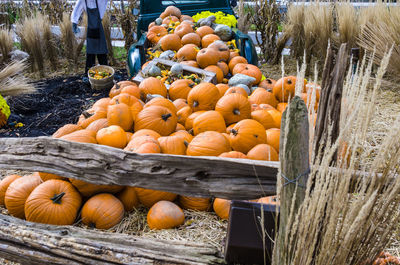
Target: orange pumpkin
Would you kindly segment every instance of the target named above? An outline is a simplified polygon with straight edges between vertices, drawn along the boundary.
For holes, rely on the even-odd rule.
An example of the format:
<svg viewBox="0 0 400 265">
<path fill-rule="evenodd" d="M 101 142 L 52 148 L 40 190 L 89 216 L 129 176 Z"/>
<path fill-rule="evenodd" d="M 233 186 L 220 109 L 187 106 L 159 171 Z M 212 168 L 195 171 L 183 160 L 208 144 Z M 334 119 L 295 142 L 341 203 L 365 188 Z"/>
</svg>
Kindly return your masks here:
<svg viewBox="0 0 400 265">
<path fill-rule="evenodd" d="M 279 205 L 279 200 L 278 202 L 277 196 L 266 196 L 268 197 L 263 197 L 258 199 L 257 202 L 257 203 L 270 204 L 275 205 Z"/>
<path fill-rule="evenodd" d="M 155 139 L 157 139 L 162 136 L 161 135 L 153 130 L 147 129 L 142 129 L 137 131 L 132 135 L 131 139 L 142 136 L 151 136 Z"/>
<path fill-rule="evenodd" d="M 231 149 L 228 141 L 221 133 L 213 131 L 208 131 L 199 134 L 193 138 L 189 145 L 187 149 L 187 155 L 194 156 L 218 156 L 223 153 L 231 151 Z"/>
<path fill-rule="evenodd" d="M 221 154 L 220 156 L 219 154 L 219 157 L 232 158 L 247 159 L 248 157 L 244 154 L 240 152 L 236 151 L 229 151 L 231 152 L 226 152 Z"/>
<path fill-rule="evenodd" d="M 106 118 L 107 114 L 107 111 L 103 110 L 98 110 L 96 111 L 92 109 L 88 109 L 90 110 L 84 111 L 83 110 L 82 115 L 80 115 L 77 125 L 83 128 L 84 129 L 92 122 L 98 119 L 102 118 Z"/>
<path fill-rule="evenodd" d="M 310 109 L 311 103 L 311 94 L 308 95 L 307 93 L 301 93 L 300 97 L 302 98 L 308 109 L 309 107 Z M 318 103 L 315 99 L 314 106 L 314 110 L 317 111 L 318 107 Z"/>
<path fill-rule="evenodd" d="M 57 130 L 52 136 L 54 138 L 59 138 L 63 136 L 76 131 L 79 130 L 84 129 L 81 126 L 73 124 L 66 124 Z"/>
<path fill-rule="evenodd" d="M 219 91 L 215 85 L 210 83 L 199 83 L 201 84 L 197 85 L 191 89 L 189 93 L 187 98 L 188 104 L 194 110 L 192 111 L 207 110 L 213 110 L 220 96 Z"/>
<path fill-rule="evenodd" d="M 182 130 L 180 131 L 174 132 L 174 133 L 170 135 L 173 136 L 177 136 L 182 138 L 188 143 L 190 143 L 192 141 L 193 137 L 191 134 L 186 131 Z"/>
<path fill-rule="evenodd" d="M 197 54 L 200 49 L 194 44 L 187 44 L 180 48 L 176 54 L 176 56 L 178 59 L 179 60 L 196 60 L 196 58 Z"/>
<path fill-rule="evenodd" d="M 183 209 L 188 209 L 200 211 L 206 211 L 210 209 L 211 205 L 211 203 L 210 198 L 189 197 L 187 196 L 179 196 L 179 202 Z"/>
<path fill-rule="evenodd" d="M 113 185 L 102 185 L 89 183 L 84 181 L 72 178 L 69 178 L 69 180 L 74 187 L 79 191 L 81 195 L 85 197 L 89 197 L 95 194 L 102 193 L 102 192 L 111 193 L 116 193 L 120 191 L 124 188 L 123 186 Z"/>
<path fill-rule="evenodd" d="M 247 153 L 247 157 L 250 159 L 256 160 L 275 161 L 279 161 L 279 156 L 276 150 L 271 146 L 267 144 L 259 144 L 255 146 Z"/>
<path fill-rule="evenodd" d="M 98 100 L 93 104 L 92 109 L 96 110 L 94 111 L 100 110 L 101 110 L 101 109 L 106 111 L 111 100 L 112 99 L 108 97 L 106 98 L 102 98 Z"/>
<path fill-rule="evenodd" d="M 275 84 L 273 88 L 273 93 L 276 98 L 281 102 L 288 102 L 289 97 L 293 98 L 295 94 L 295 90 L 296 78 L 295 76 L 287 76 L 289 77 L 284 77 L 278 80 Z"/>
<path fill-rule="evenodd" d="M 166 28 L 162 26 L 156 26 L 158 25 L 151 27 L 148 31 L 147 35 L 147 39 L 153 44 L 157 44 L 162 37 L 168 34 L 168 32 Z"/>
<path fill-rule="evenodd" d="M 266 130 L 272 128 L 273 128 L 277 125 L 276 124 L 272 116 L 268 111 L 269 110 L 262 109 L 260 110 L 256 110 L 252 112 L 251 113 L 251 117 L 252 119 L 257 121 L 261 124 L 263 125 Z"/>
<path fill-rule="evenodd" d="M 177 196 L 176 194 L 168 192 L 155 190 L 147 189 L 136 187 L 135 190 L 140 202 L 141 203 L 145 206 L 149 208 L 153 206 L 156 203 L 160 201 L 174 201 Z"/>
<path fill-rule="evenodd" d="M 119 223 L 122 219 L 124 215 L 124 206 L 121 201 L 111 194 L 103 193 L 104 194 L 99 194 L 92 197 L 84 204 L 82 208 L 81 215 L 82 223 L 90 227 L 94 227 L 98 229 L 108 229 L 114 226 Z"/>
<path fill-rule="evenodd" d="M 247 98 L 240 94 L 236 93 L 231 93 L 226 95 L 219 99 L 216 105 L 215 110 L 222 114 L 222 115 L 225 120 L 226 124 L 231 124 L 239 121 L 245 119 L 250 118 L 251 110 L 251 106 Z"/>
<path fill-rule="evenodd" d="M 25 219 L 25 210 L 24 212 L 25 203 L 30 194 L 42 181 L 38 173 L 33 175 L 26 176 L 19 178 L 15 179 L 8 187 L 5 193 L 4 199 L 4 203 L 10 215 L 18 218 Z"/>
<path fill-rule="evenodd" d="M 131 110 L 128 105 L 124 104 L 125 103 L 120 103 L 117 101 L 115 105 L 110 105 L 107 112 L 107 120 L 109 125 L 117 125 L 121 127 L 124 131 L 128 131 L 131 130 L 134 122 L 132 115 Z"/>
<path fill-rule="evenodd" d="M 269 112 L 273 119 L 275 123 L 275 128 L 279 128 L 281 127 L 281 123 L 282 113 L 275 109 L 269 109 L 271 110 L 266 110 Z"/>
<path fill-rule="evenodd" d="M 179 123 L 177 123 L 177 126 L 175 131 L 184 130 L 186 130 L 184 126 L 185 125 L 183 125 Z"/>
<path fill-rule="evenodd" d="M 213 34 L 214 32 L 214 31 L 211 27 L 207 26 L 202 26 L 198 28 L 197 27 L 196 33 L 202 38 L 207 35 L 209 34 Z"/>
<path fill-rule="evenodd" d="M 4 205 L 5 201 L 5 194 L 10 184 L 21 177 L 20 175 L 9 175 L 2 179 L 0 183 L 0 205 Z"/>
<path fill-rule="evenodd" d="M 169 34 L 164 36 L 159 40 L 158 44 L 159 43 L 163 51 L 171 50 L 176 51 L 178 51 L 182 46 L 181 40 L 179 35 L 175 34 Z"/>
<path fill-rule="evenodd" d="M 181 38 L 187 34 L 192 33 L 194 32 L 192 26 L 188 23 L 182 23 L 176 27 L 174 31 L 174 33 L 178 35 Z"/>
<path fill-rule="evenodd" d="M 237 51 L 230 51 L 230 54 L 228 62 L 229 62 L 235 57 L 240 56 L 239 52 Z"/>
<path fill-rule="evenodd" d="M 207 48 L 209 45 L 218 40 L 220 40 L 220 37 L 218 35 L 212 34 L 208 34 L 203 37 L 202 38 L 201 42 L 202 48 Z"/>
<path fill-rule="evenodd" d="M 161 18 L 165 19 L 163 18 L 170 16 L 174 16 L 178 18 L 179 18 L 181 17 L 181 13 L 180 9 L 176 7 L 171 5 L 172 6 L 168 6 L 160 16 L 160 18 Z"/>
<path fill-rule="evenodd" d="M 258 122 L 254 120 L 250 119 L 246 119 L 238 122 L 233 128 L 229 136 L 231 146 L 234 151 L 239 151 L 243 153 L 247 153 L 250 150 L 255 146 L 259 144 L 266 144 L 266 135 L 264 126 Z"/>
<path fill-rule="evenodd" d="M 74 142 L 86 143 L 90 143 L 97 144 L 97 141 L 95 137 L 96 136 L 96 132 L 90 130 L 82 129 L 84 130 L 79 130 L 63 136 L 59 138 L 61 139 Z"/>
<path fill-rule="evenodd" d="M 288 103 L 284 102 L 280 102 L 282 103 L 278 103 L 276 107 L 277 110 L 282 113 L 285 111 L 288 105 Z"/>
<path fill-rule="evenodd" d="M 110 100 L 109 106 L 110 106 L 123 103 L 129 106 L 129 107 L 133 105 L 134 104 L 139 102 L 139 99 L 134 96 L 131 95 L 127 93 L 121 93 Z"/>
<path fill-rule="evenodd" d="M 189 44 L 193 44 L 198 47 L 200 47 L 201 43 L 201 38 L 198 34 L 193 32 L 194 33 L 189 33 L 183 36 L 181 40 L 183 46 L 184 45 Z"/>
<path fill-rule="evenodd" d="M 312 94 L 314 89 L 315 89 L 316 99 L 317 103 L 319 101 L 320 97 L 321 86 L 317 84 L 313 83 L 306 83 L 305 87 L 304 85 L 303 93 L 309 93 L 310 95 Z"/>
<path fill-rule="evenodd" d="M 215 73 L 216 75 L 216 77 L 217 83 L 221 83 L 223 81 L 224 75 L 222 71 L 218 66 L 214 65 L 210 65 L 203 69 L 206 71 L 209 71 Z"/>
<path fill-rule="evenodd" d="M 124 93 L 128 94 L 137 98 L 138 99 L 140 99 L 140 90 L 138 86 L 136 85 L 128 85 L 130 86 L 126 86 L 121 89 L 121 94 Z"/>
<path fill-rule="evenodd" d="M 127 143 L 130 141 L 133 134 L 134 133 L 128 132 L 126 132 L 126 135 Z"/>
<path fill-rule="evenodd" d="M 224 95 L 226 95 L 232 93 L 237 93 L 242 95 L 247 98 L 248 96 L 247 92 L 246 91 L 243 87 L 238 87 L 234 86 L 236 87 L 231 87 L 226 91 Z"/>
<path fill-rule="evenodd" d="M 277 107 L 278 102 L 275 97 L 271 92 L 269 92 L 262 88 L 256 88 L 258 89 L 254 90 L 252 94 L 250 95 L 249 100 L 252 104 L 268 104 L 275 108 Z"/>
<path fill-rule="evenodd" d="M 149 30 L 153 27 L 156 26 L 155 22 L 151 22 L 148 26 L 148 30 Z"/>
<path fill-rule="evenodd" d="M 183 21 L 187 21 L 194 22 L 193 18 L 191 16 L 187 15 L 181 15 L 180 21 L 183 22 Z"/>
<path fill-rule="evenodd" d="M 261 71 L 257 66 L 251 64 L 237 63 L 232 70 L 232 73 L 233 75 L 238 74 L 242 74 L 253 77 L 257 80 L 252 84 L 254 85 L 258 85 L 261 80 L 262 76 L 262 72 Z"/>
<path fill-rule="evenodd" d="M 96 133 L 101 129 L 105 128 L 109 126 L 108 124 L 108 120 L 107 118 L 103 118 L 92 122 L 86 129 L 89 130 L 96 132 Z"/>
<path fill-rule="evenodd" d="M 230 72 L 233 73 L 233 70 L 236 65 L 240 63 L 246 64 L 248 63 L 247 59 L 241 56 L 237 56 L 235 57 L 230 60 L 228 65 L 229 67 Z"/>
<path fill-rule="evenodd" d="M 266 110 L 275 109 L 275 108 L 268 104 L 264 104 L 264 103 L 262 104 L 252 104 L 252 111 L 265 109 Z"/>
<path fill-rule="evenodd" d="M 174 104 L 169 100 L 165 98 L 164 98 L 157 97 L 150 100 L 150 101 L 145 104 L 144 109 L 145 109 L 152 106 L 159 106 L 164 107 L 171 111 L 172 113 L 176 113 L 177 111 L 177 110 Z"/>
<path fill-rule="evenodd" d="M 226 92 L 229 88 L 230 87 L 226 84 L 217 84 L 216 86 L 218 89 L 220 93 L 220 97 L 224 96 Z"/>
<path fill-rule="evenodd" d="M 186 149 L 188 144 L 186 141 L 186 144 L 184 138 L 177 136 L 167 136 L 158 138 L 159 143 L 161 148 L 161 152 L 165 154 L 184 155 L 186 154 Z"/>
<path fill-rule="evenodd" d="M 125 211 L 129 212 L 138 207 L 139 205 L 139 200 L 136 193 L 135 187 L 126 186 L 122 191 L 115 195 L 121 201 L 124 206 Z"/>
<path fill-rule="evenodd" d="M 189 106 L 185 106 L 177 112 L 177 119 L 178 123 L 179 123 L 185 126 L 186 121 L 188 117 L 192 114 L 192 108 Z"/>
<path fill-rule="evenodd" d="M 174 99 L 173 103 L 177 110 L 177 111 L 183 108 L 184 107 L 188 106 L 187 101 L 188 100 L 181 98 L 179 98 L 175 100 Z M 170 86 L 169 93 L 171 89 L 171 88 Z"/>
<path fill-rule="evenodd" d="M 276 128 L 272 128 L 267 130 L 266 129 L 267 144 L 273 147 L 277 152 L 279 154 L 280 136 L 280 129 Z"/>
<path fill-rule="evenodd" d="M 233 123 L 229 125 L 226 130 L 226 133 L 229 135 L 231 131 L 236 124 L 237 123 Z"/>
<path fill-rule="evenodd" d="M 81 197 L 72 184 L 66 181 L 53 179 L 54 180 L 49 180 L 37 186 L 30 194 L 25 203 L 24 209 L 27 221 L 56 225 L 70 225 L 74 224 L 76 218 L 82 202 L 82 198 Z"/>
<path fill-rule="evenodd" d="M 210 65 L 217 65 L 220 59 L 220 56 L 218 51 L 214 49 L 210 49 L 204 48 L 197 53 L 196 60 L 198 64 L 201 68 L 205 68 Z"/>
<path fill-rule="evenodd" d="M 198 135 L 200 133 L 208 131 L 214 131 L 222 133 L 226 131 L 226 128 L 224 118 L 219 112 L 215 111 L 207 111 L 197 116 L 193 121 L 193 131 L 194 135 Z"/>
<path fill-rule="evenodd" d="M 183 61 L 179 63 L 181 64 L 197 68 L 199 68 L 199 66 L 195 60 L 192 60 L 188 61 Z"/>
<path fill-rule="evenodd" d="M 224 62 L 223 61 L 219 61 L 217 64 L 218 67 L 222 70 L 223 74 L 224 77 L 228 75 L 229 73 L 229 69 L 228 65 Z"/>
<path fill-rule="evenodd" d="M 223 41 L 219 40 L 216 40 L 209 44 L 208 48 L 217 50 L 221 61 L 226 62 L 229 60 L 230 52 L 229 47 Z M 202 38 L 207 40 L 205 41 L 210 41 L 208 40 L 213 38 L 208 36 L 213 36 L 213 34 L 203 37 L 205 38 Z M 203 43 L 203 40 L 202 41 Z M 204 49 L 204 46 L 203 47 Z"/>
<path fill-rule="evenodd" d="M 137 116 L 137 115 L 139 112 L 143 110 L 143 106 L 145 105 L 140 99 L 139 102 L 135 103 L 131 106 L 129 107 L 132 118 L 135 123 Z"/>
<path fill-rule="evenodd" d="M 185 218 L 182 209 L 173 203 L 169 201 L 159 201 L 151 207 L 148 213 L 147 218 L 147 222 L 150 229 L 168 229 L 176 227 L 183 224 Z"/>
<path fill-rule="evenodd" d="M 261 81 L 258 85 L 258 86 L 263 88 L 267 90 L 268 92 L 272 92 L 273 90 L 274 85 L 275 87 L 276 81 L 276 80 L 268 78 L 264 79 L 266 80 Z"/>
<path fill-rule="evenodd" d="M 134 82 L 130 81 L 120 81 L 112 87 L 109 93 L 109 97 L 112 98 L 121 93 L 122 88 L 126 87 L 124 86 L 137 85 Z"/>
<path fill-rule="evenodd" d="M 196 85 L 195 84 L 192 80 L 188 79 L 178 79 L 171 84 L 168 92 L 171 100 L 183 99 L 187 99 L 187 97 L 192 88 Z"/>
<path fill-rule="evenodd" d="M 68 178 L 54 174 L 42 172 L 38 172 L 38 173 L 40 177 L 43 182 L 49 180 L 54 179 L 63 180 L 67 180 Z"/>
<path fill-rule="evenodd" d="M 194 119 L 203 113 L 207 111 L 197 111 L 192 113 L 186 118 L 185 123 L 185 128 L 188 132 L 189 131 L 193 129 L 193 123 Z"/>
<path fill-rule="evenodd" d="M 138 136 L 140 137 L 135 137 L 131 139 L 131 140 L 123 150 L 138 153 L 160 153 L 161 149 L 159 143 L 154 137 L 150 136 Z"/>
<path fill-rule="evenodd" d="M 167 96 L 167 89 L 162 81 L 154 77 L 150 77 L 145 79 L 140 83 L 139 87 L 141 95 L 141 99 L 146 102 L 146 98 L 147 94 L 157 94 L 162 96 L 166 98 Z"/>
<path fill-rule="evenodd" d="M 119 126 L 117 125 L 111 125 L 111 126 L 101 129 L 97 132 L 96 139 L 98 143 L 98 144 L 105 145 L 117 148 L 123 148 L 126 146 L 127 142 L 126 132 Z"/>
<path fill-rule="evenodd" d="M 151 106 L 144 109 L 137 115 L 136 121 L 134 127 L 136 131 L 142 129 L 150 129 L 155 131 L 161 135 L 166 136 L 170 134 L 175 131 L 176 126 L 177 122 L 177 118 L 176 114 L 172 112 L 168 109 L 164 107 L 160 106 Z"/>
<path fill-rule="evenodd" d="M 215 198 L 214 202 L 213 203 L 213 208 L 216 214 L 222 219 L 228 219 L 229 217 L 231 201 L 229 200 L 219 198 Z"/>
</svg>

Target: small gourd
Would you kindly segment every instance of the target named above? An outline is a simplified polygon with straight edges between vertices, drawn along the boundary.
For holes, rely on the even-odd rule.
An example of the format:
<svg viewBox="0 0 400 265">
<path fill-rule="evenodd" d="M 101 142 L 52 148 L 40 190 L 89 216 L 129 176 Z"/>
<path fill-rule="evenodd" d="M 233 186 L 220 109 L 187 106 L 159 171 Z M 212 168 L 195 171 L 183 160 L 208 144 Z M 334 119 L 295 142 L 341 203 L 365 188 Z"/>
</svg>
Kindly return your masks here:
<svg viewBox="0 0 400 265">
<path fill-rule="evenodd" d="M 153 64 L 152 64 L 149 69 L 148 72 L 148 76 L 156 77 L 157 76 L 161 76 L 161 70 L 157 65 Z"/>
<path fill-rule="evenodd" d="M 173 64 L 170 70 L 172 76 L 179 76 L 183 74 L 183 66 L 181 64 L 177 63 L 175 64 Z"/>
<path fill-rule="evenodd" d="M 257 80 L 253 77 L 252 77 L 242 74 L 236 74 L 228 81 L 229 86 L 237 86 L 241 84 L 243 84 L 247 86 L 252 86 L 250 85 L 256 81 Z"/>
<path fill-rule="evenodd" d="M 216 19 L 216 18 L 213 14 L 212 16 L 208 16 L 210 17 L 200 19 L 197 23 L 199 26 L 211 26 Z"/>
<path fill-rule="evenodd" d="M 172 59 L 175 55 L 174 51 L 170 50 L 167 50 L 160 54 L 159 58 L 162 59 L 168 60 Z"/>
<path fill-rule="evenodd" d="M 221 24 L 217 24 L 214 30 L 214 34 L 218 35 L 223 41 L 227 41 L 231 40 L 232 36 L 232 31 L 230 27 L 226 25 Z"/>
<path fill-rule="evenodd" d="M 156 25 L 162 25 L 162 23 L 163 19 L 159 17 L 159 18 L 156 19 L 155 22 Z"/>
</svg>

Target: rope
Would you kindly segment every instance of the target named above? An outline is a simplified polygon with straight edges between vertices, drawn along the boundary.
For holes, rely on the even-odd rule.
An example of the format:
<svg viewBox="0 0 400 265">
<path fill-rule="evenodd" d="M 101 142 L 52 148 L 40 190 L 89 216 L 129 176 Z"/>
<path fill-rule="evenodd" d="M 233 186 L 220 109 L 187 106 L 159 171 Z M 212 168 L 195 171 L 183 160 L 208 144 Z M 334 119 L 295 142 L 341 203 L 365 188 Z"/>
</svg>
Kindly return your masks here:
<svg viewBox="0 0 400 265">
<path fill-rule="evenodd" d="M 308 168 L 306 172 L 303 173 L 298 175 L 296 178 L 292 179 L 287 178 L 282 172 L 281 174 L 282 178 L 286 181 L 283 183 L 283 187 L 290 184 L 295 184 L 300 187 L 305 189 L 307 187 L 298 183 L 300 179 L 301 178 L 307 176 L 310 172 L 310 168 Z"/>
</svg>

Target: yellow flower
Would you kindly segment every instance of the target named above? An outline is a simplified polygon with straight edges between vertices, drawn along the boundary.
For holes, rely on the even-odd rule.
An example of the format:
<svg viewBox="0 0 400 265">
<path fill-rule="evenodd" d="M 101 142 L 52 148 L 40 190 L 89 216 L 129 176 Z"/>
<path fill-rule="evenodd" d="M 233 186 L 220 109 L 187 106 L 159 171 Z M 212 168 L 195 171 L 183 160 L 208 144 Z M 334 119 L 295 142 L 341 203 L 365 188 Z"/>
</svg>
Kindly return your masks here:
<svg viewBox="0 0 400 265">
<path fill-rule="evenodd" d="M 0 95 L 0 113 L 4 114 L 2 115 L 0 115 L 0 117 L 2 116 L 4 117 L 5 115 L 5 119 L 4 121 L 0 120 L 0 127 L 3 122 L 6 123 L 11 113 L 10 110 L 10 108 L 5 99 Z"/>
<path fill-rule="evenodd" d="M 15 125 L 16 128 L 23 127 L 24 125 L 24 124 L 20 122 L 16 124 Z"/>
</svg>

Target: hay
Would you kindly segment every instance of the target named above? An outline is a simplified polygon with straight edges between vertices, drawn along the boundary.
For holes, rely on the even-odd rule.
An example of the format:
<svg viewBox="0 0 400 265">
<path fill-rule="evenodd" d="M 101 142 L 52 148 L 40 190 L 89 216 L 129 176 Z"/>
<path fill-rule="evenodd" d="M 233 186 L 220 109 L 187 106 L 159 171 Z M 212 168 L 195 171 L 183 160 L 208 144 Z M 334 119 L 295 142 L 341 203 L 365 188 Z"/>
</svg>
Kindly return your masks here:
<svg viewBox="0 0 400 265">
<path fill-rule="evenodd" d="M 19 61 L 17 62 L 13 62 L 5 67 L 4 69 L 0 71 L 0 95 L 5 96 L 14 96 L 22 94 L 30 94 L 35 92 L 36 88 L 30 83 L 28 79 L 23 76 L 23 73 L 27 67 L 26 61 Z"/>
<path fill-rule="evenodd" d="M 11 33 L 11 31 L 6 29 L 0 29 L 0 51 L 2 56 L 1 61 L 3 63 L 7 62 L 10 58 L 9 53 L 12 51 L 13 47 L 13 41 Z"/>
</svg>

